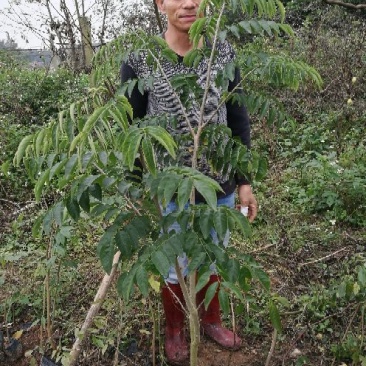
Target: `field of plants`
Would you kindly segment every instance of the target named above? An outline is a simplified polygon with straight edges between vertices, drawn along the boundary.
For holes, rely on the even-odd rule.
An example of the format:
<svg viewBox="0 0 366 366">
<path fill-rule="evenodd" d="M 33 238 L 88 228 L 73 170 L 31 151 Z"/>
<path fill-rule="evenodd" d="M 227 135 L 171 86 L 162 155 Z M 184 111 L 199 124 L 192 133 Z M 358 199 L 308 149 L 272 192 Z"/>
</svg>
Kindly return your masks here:
<svg viewBox="0 0 366 366">
<path fill-rule="evenodd" d="M 205 185 L 204 196 L 210 204 L 212 183 L 185 171 L 182 177 L 190 177 L 190 187 L 182 187 L 180 171 L 169 170 L 170 178 L 156 174 L 152 144 L 156 141 L 173 156 L 173 143 L 160 130 L 151 128 L 165 121 L 152 121 L 150 126 L 140 124 L 143 134 L 125 126 L 126 115 L 118 114 L 118 106 L 129 112 L 120 96 L 130 89 L 120 90 L 118 66 L 121 62 L 117 43 L 112 43 L 96 54 L 92 74 L 75 73 L 63 68 L 55 71 L 32 69 L 13 53 L 0 52 L 0 365 L 70 365 L 70 352 L 76 340 L 83 341 L 77 364 L 81 366 L 138 365 L 166 365 L 163 346 L 164 320 L 160 298 L 161 275 L 171 263 L 166 243 L 178 246 L 180 239 L 148 234 L 158 227 L 158 215 L 150 192 L 157 192 L 155 197 L 173 197 L 173 188 L 178 189 L 178 200 L 188 199 L 191 188 Z M 260 23 L 257 14 L 239 27 L 233 20 L 224 25 L 235 46 L 244 84 L 246 105 L 251 117 L 253 159 L 248 164 L 253 175 L 253 188 L 259 204 L 259 215 L 250 226 L 233 214 L 219 211 L 227 224 L 212 218 L 220 238 L 232 221 L 237 222 L 226 254 L 213 252 L 227 284 L 222 296 L 223 319 L 228 327 L 234 326 L 244 340 L 244 349 L 231 353 L 202 337 L 198 352 L 198 365 L 239 366 L 315 366 L 366 365 L 366 132 L 366 14 L 316 2 L 312 9 L 294 3 L 287 4 L 286 24 Z M 140 140 L 150 176 L 146 181 L 148 194 L 132 181 L 117 180 L 133 165 Z M 85 339 L 80 331 L 106 272 L 117 272 Z M 192 266 L 204 279 L 205 257 L 183 242 L 183 249 L 192 255 Z M 205 236 L 204 216 L 208 211 L 201 210 L 199 235 Z M 227 150 L 224 157 L 212 157 L 223 164 L 234 159 Z M 125 129 L 127 138 L 115 139 L 115 128 Z M 120 123 L 110 128 L 101 116 Z M 118 248 L 122 258 L 116 266 L 113 261 Z M 121 144 L 121 152 L 107 149 Z M 188 231 L 185 238 L 196 240 Z"/>
</svg>

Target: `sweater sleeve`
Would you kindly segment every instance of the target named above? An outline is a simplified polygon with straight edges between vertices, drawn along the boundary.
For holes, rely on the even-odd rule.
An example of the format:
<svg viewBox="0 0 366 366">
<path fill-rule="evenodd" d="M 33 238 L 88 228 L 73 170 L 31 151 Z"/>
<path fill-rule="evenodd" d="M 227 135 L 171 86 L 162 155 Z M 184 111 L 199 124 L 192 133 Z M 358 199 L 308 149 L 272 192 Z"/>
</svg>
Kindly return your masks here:
<svg viewBox="0 0 366 366">
<path fill-rule="evenodd" d="M 228 127 L 232 130 L 233 137 L 239 137 L 242 143 L 246 145 L 249 150 L 251 146 L 250 129 L 250 122 L 248 114 L 246 109 L 244 105 L 230 99 L 226 104 L 227 112 L 227 123 Z M 230 81 L 228 89 L 229 92 L 236 88 L 235 92 L 242 95 L 244 90 L 240 87 L 236 87 L 241 83 L 240 71 L 238 67 L 236 67 L 234 80 Z M 245 177 L 237 176 L 235 178 L 237 185 L 248 184 L 250 183 Z"/>
<path fill-rule="evenodd" d="M 130 96 L 127 94 L 126 96 L 133 109 L 133 114 L 134 118 L 141 118 L 145 117 L 147 108 L 148 98 L 147 93 L 141 94 L 136 83 Z M 124 62 L 121 67 L 121 82 L 122 84 L 130 80 L 137 79 L 137 75 L 133 69 L 128 63 Z"/>
</svg>

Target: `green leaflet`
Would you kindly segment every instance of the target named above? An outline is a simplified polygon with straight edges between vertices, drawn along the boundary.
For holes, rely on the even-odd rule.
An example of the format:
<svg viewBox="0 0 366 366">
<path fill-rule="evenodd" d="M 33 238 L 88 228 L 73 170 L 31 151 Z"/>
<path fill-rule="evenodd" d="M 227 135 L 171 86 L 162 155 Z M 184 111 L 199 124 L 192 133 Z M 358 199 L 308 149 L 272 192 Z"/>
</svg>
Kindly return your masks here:
<svg viewBox="0 0 366 366">
<path fill-rule="evenodd" d="M 69 151 L 71 152 L 81 143 L 86 139 L 84 138 L 88 138 L 90 132 L 97 122 L 102 115 L 106 108 L 105 106 L 96 109 L 91 116 L 89 116 L 81 130 L 77 136 L 75 136 L 70 145 Z"/>
<path fill-rule="evenodd" d="M 120 275 L 117 281 L 117 291 L 120 297 L 121 296 L 125 301 L 129 301 L 129 300 L 133 291 L 133 286 L 135 278 L 137 268 L 135 267 L 134 267 L 130 270 L 125 272 Z"/>
<path fill-rule="evenodd" d="M 134 126 L 133 126 L 128 129 L 126 136 L 125 134 L 124 141 L 122 147 L 122 152 L 125 156 L 126 162 L 131 172 L 133 170 L 135 162 L 142 138 L 143 130 L 138 128 Z"/>
<path fill-rule="evenodd" d="M 262 269 L 258 268 L 252 268 L 252 270 L 251 270 L 253 278 L 255 278 L 262 284 L 264 288 L 268 291 L 270 290 L 270 280 L 268 276 Z"/>
<path fill-rule="evenodd" d="M 167 257 L 162 251 L 158 250 L 152 254 L 151 259 L 152 262 L 160 274 L 164 277 L 166 277 L 170 268 L 170 266 L 174 263 L 170 263 Z"/>
<path fill-rule="evenodd" d="M 133 242 L 132 240 L 132 244 L 128 233 L 123 231 L 118 231 L 116 234 L 115 238 L 116 244 L 121 253 L 121 257 L 128 260 L 132 257 L 135 248 L 133 248 Z"/>
<path fill-rule="evenodd" d="M 188 273 L 191 273 L 200 267 L 200 266 L 204 261 L 206 257 L 206 253 L 205 252 L 201 252 L 197 254 L 199 255 L 193 255 L 189 263 L 188 268 Z"/>
<path fill-rule="evenodd" d="M 43 129 L 39 131 L 35 140 L 35 144 L 34 148 L 36 156 L 39 156 L 40 154 L 46 133 L 47 130 L 45 129 Z"/>
<path fill-rule="evenodd" d="M 143 216 L 136 216 L 129 221 L 121 229 L 117 231 L 115 239 L 118 247 L 121 252 L 122 256 L 126 259 L 130 259 L 139 247 L 139 243 L 140 239 L 145 237 L 149 233 L 151 226 L 148 218 Z M 131 212 L 126 211 L 121 213 L 116 217 L 115 224 L 118 227 L 124 223 L 131 218 L 132 214 Z"/>
<path fill-rule="evenodd" d="M 217 198 L 216 191 L 218 187 L 221 191 L 221 189 L 217 184 L 213 185 L 212 180 L 205 178 L 199 179 L 201 178 L 195 179 L 194 178 L 193 184 L 199 193 L 203 196 L 207 203 L 211 208 L 216 208 L 217 204 Z"/>
<path fill-rule="evenodd" d="M 19 166 L 25 154 L 26 149 L 31 142 L 33 141 L 34 137 L 34 135 L 29 135 L 25 137 L 24 137 L 18 146 L 16 153 L 14 157 L 14 164 L 17 166 Z"/>
<path fill-rule="evenodd" d="M 229 228 L 228 225 L 228 212 L 225 208 L 219 207 L 213 216 L 213 220 L 214 228 L 220 241 L 222 241 L 227 233 Z"/>
<path fill-rule="evenodd" d="M 357 274 L 357 279 L 359 283 L 363 286 L 365 286 L 366 284 L 366 268 L 362 266 L 362 267 L 359 268 Z"/>
<path fill-rule="evenodd" d="M 66 200 L 66 207 L 71 217 L 76 221 L 79 219 L 80 215 L 80 207 L 77 200 L 72 196 L 69 196 Z"/>
<path fill-rule="evenodd" d="M 49 168 L 43 172 L 40 177 L 37 181 L 34 189 L 35 193 L 35 197 L 37 202 L 40 200 L 44 186 L 48 183 L 49 183 L 49 178 L 50 170 Z"/>
<path fill-rule="evenodd" d="M 213 227 L 213 219 L 214 211 L 209 208 L 205 209 L 201 209 L 199 213 L 199 220 L 198 218 L 199 227 L 204 238 L 205 239 L 209 238 L 210 236 L 211 231 Z"/>
<path fill-rule="evenodd" d="M 276 4 L 279 12 L 280 14 L 281 23 L 282 22 L 284 22 L 286 14 L 285 8 L 282 2 L 278 0 L 276 0 Z"/>
<path fill-rule="evenodd" d="M 208 288 L 205 295 L 204 304 L 205 309 L 207 309 L 209 304 L 210 304 L 213 298 L 214 297 L 218 287 L 218 282 L 214 282 L 216 283 L 212 283 Z"/>
<path fill-rule="evenodd" d="M 113 258 L 116 251 L 113 238 L 115 234 L 115 229 L 116 228 L 112 227 L 106 231 L 100 240 L 97 246 L 97 253 L 102 265 L 103 269 L 109 274 L 111 271 L 113 263 Z"/>
<path fill-rule="evenodd" d="M 159 195 L 159 200 L 160 200 L 167 204 L 168 203 L 172 200 L 174 193 L 176 193 L 178 186 L 180 182 L 180 178 L 176 175 L 172 175 L 167 177 L 167 179 L 163 179 L 162 182 L 164 182 L 163 187 L 164 188 L 163 193 L 163 200 Z"/>
<path fill-rule="evenodd" d="M 240 264 L 238 260 L 234 258 L 230 258 L 227 264 L 227 269 L 226 273 L 229 281 L 232 283 L 234 283 L 238 281 L 240 272 Z"/>
<path fill-rule="evenodd" d="M 282 333 L 282 326 L 279 312 L 276 306 L 272 300 L 270 300 L 268 305 L 269 313 L 272 324 L 274 327 L 278 332 L 278 333 Z"/>
<path fill-rule="evenodd" d="M 77 199 L 79 200 L 84 191 L 92 185 L 101 175 L 89 175 L 91 176 L 87 176 L 82 179 L 81 180 L 79 184 L 76 196 Z"/>
<path fill-rule="evenodd" d="M 222 288 L 228 289 L 229 291 L 235 295 L 235 297 L 239 299 L 242 303 L 245 301 L 240 288 L 236 284 L 232 282 L 225 281 L 221 283 Z"/>
<path fill-rule="evenodd" d="M 90 211 L 90 203 L 89 186 L 88 188 L 84 190 L 84 191 L 81 195 L 79 199 L 79 204 L 82 209 L 86 212 L 89 213 Z"/>
<path fill-rule="evenodd" d="M 145 128 L 145 132 L 159 142 L 167 151 L 173 158 L 176 158 L 176 155 L 175 150 L 177 147 L 175 142 L 170 134 L 163 128 L 159 126 L 149 126 Z"/>
<path fill-rule="evenodd" d="M 203 18 L 198 18 L 192 25 L 190 28 L 189 33 L 190 38 L 193 44 L 193 48 L 196 48 L 202 36 L 202 33 L 206 23 L 206 17 L 201 17 Z"/>
<path fill-rule="evenodd" d="M 181 211 L 185 208 L 184 207 L 189 200 L 193 187 L 193 182 L 192 178 L 188 177 L 189 178 L 184 178 L 180 183 L 178 187 L 177 203 L 178 203 L 179 210 Z"/>
<path fill-rule="evenodd" d="M 220 306 L 225 316 L 227 316 L 230 312 L 230 305 L 229 296 L 228 294 L 222 286 L 219 290 L 218 295 Z"/>
<path fill-rule="evenodd" d="M 260 157 L 258 163 L 257 171 L 256 172 L 255 179 L 256 181 L 260 181 L 264 179 L 267 174 L 268 168 L 268 166 L 267 159 L 263 157 L 264 158 Z"/>
<path fill-rule="evenodd" d="M 229 214 L 234 221 L 237 225 L 239 230 L 240 230 L 244 237 L 245 238 L 249 238 L 251 235 L 251 228 L 249 224 L 248 219 L 237 210 L 231 210 L 230 209 Z"/>
<path fill-rule="evenodd" d="M 148 279 L 148 274 L 144 267 L 143 266 L 139 266 L 136 272 L 136 283 L 141 292 L 144 297 L 146 297 L 149 295 L 149 291 L 150 287 Z"/>
<path fill-rule="evenodd" d="M 65 165 L 65 169 L 64 174 L 65 179 L 68 179 L 75 168 L 77 164 L 78 156 L 77 154 L 73 154 L 67 161 Z"/>
<path fill-rule="evenodd" d="M 156 175 L 156 159 L 155 154 L 151 140 L 149 136 L 145 136 L 141 143 L 142 152 L 144 159 L 145 165 L 148 171 L 154 176 Z"/>
<path fill-rule="evenodd" d="M 118 109 L 117 105 L 112 105 L 108 110 L 108 114 L 112 117 L 114 121 L 118 123 L 122 130 L 127 130 L 128 126 L 128 122 L 127 120 L 126 113 L 122 112 Z"/>
<path fill-rule="evenodd" d="M 214 256 L 213 260 L 215 260 L 218 266 L 221 266 L 226 268 L 226 263 L 227 263 L 229 259 L 227 254 L 225 250 L 221 247 L 213 243 L 211 243 L 208 249 L 211 251 Z"/>
<path fill-rule="evenodd" d="M 196 286 L 196 292 L 197 292 L 204 288 L 208 282 L 211 275 L 211 271 L 210 270 L 203 273 L 203 274 L 199 276 Z M 198 303 L 197 305 L 199 305 Z"/>
</svg>

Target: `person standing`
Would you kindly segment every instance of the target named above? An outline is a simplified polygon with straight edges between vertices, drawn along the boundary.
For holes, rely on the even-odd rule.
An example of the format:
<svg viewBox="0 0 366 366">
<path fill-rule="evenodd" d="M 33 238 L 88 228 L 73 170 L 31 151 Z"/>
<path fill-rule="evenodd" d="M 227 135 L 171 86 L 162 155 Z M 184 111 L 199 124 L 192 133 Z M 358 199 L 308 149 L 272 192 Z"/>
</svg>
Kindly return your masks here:
<svg viewBox="0 0 366 366">
<path fill-rule="evenodd" d="M 134 114 L 134 118 L 140 118 L 165 114 L 176 117 L 176 124 L 168 129 L 177 136 L 188 133 L 189 129 L 180 109 L 179 104 L 166 79 L 157 75 L 155 70 L 141 56 L 137 58 L 131 55 L 128 60 L 121 65 L 121 79 L 122 83 L 138 78 L 146 78 L 150 75 L 155 76 L 152 86 L 146 86 L 142 95 L 136 85 L 129 98 Z M 159 9 L 167 18 L 167 29 L 162 35 L 170 49 L 177 54 L 178 60 L 176 64 L 163 60 L 161 64 L 167 79 L 179 74 L 192 74 L 192 68 L 183 64 L 183 57 L 194 48 L 189 38 L 189 31 L 191 26 L 200 15 L 197 14 L 201 0 L 155 0 Z M 162 301 L 166 319 L 165 334 L 165 351 L 167 359 L 170 363 L 180 364 L 189 358 L 189 348 L 184 332 L 185 313 L 182 306 L 184 302 L 182 292 L 174 268 L 171 268 L 162 289 Z M 232 101 L 221 104 L 220 99 L 224 91 L 212 83 L 205 106 L 204 119 L 213 123 L 227 125 L 231 130 L 233 135 L 238 137 L 250 149 L 250 123 L 245 107 Z M 235 208 L 235 192 L 236 188 L 240 205 L 248 208 L 248 218 L 251 223 L 257 215 L 257 203 L 249 182 L 243 177 L 236 177 L 231 180 L 224 176 L 211 172 L 207 161 L 202 159 L 198 161 L 198 169 L 213 178 L 221 185 L 223 192 L 218 192 L 218 205 L 224 205 Z M 234 332 L 222 326 L 217 292 L 206 310 L 200 305 L 200 325 L 203 332 L 223 347 L 234 350 L 240 348 L 242 341 Z M 217 55 L 211 69 L 215 72 L 224 68 L 226 64 L 234 61 L 235 55 L 233 48 L 227 41 L 217 43 Z M 208 59 L 204 58 L 193 71 L 198 77 L 198 83 L 204 84 L 208 70 Z M 199 115 L 199 105 L 194 103 L 188 107 L 187 113 L 191 126 L 197 126 Z M 197 295 L 197 304 L 202 304 L 207 288 L 213 283 L 220 280 L 213 269 L 209 282 Z M 239 86 L 241 82 L 239 69 L 236 67 L 234 80 L 228 82 L 228 91 L 243 92 Z M 165 215 L 177 209 L 175 202 L 170 202 L 163 211 Z M 187 258 L 178 258 L 184 276 L 188 262 Z M 210 41 L 202 38 L 198 47 L 211 47 Z M 183 164 L 190 166 L 189 156 L 183 152 Z M 201 201 L 198 195 L 196 204 Z"/>
</svg>

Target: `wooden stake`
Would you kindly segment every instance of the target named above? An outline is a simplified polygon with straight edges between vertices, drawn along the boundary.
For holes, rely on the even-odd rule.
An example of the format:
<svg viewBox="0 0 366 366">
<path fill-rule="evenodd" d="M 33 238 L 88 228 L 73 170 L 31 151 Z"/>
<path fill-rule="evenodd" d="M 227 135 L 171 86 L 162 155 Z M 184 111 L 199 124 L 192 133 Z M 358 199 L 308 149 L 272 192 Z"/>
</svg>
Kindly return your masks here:
<svg viewBox="0 0 366 366">
<path fill-rule="evenodd" d="M 73 345 L 69 358 L 69 366 L 75 366 L 82 349 L 83 342 L 88 338 L 88 331 L 92 324 L 95 317 L 98 313 L 105 298 L 108 290 L 115 275 L 117 271 L 117 266 L 120 256 L 120 250 L 114 256 L 113 260 L 112 269 L 110 273 L 105 275 L 101 283 L 97 293 L 91 306 L 88 312 L 83 325 L 80 331 L 80 337 L 79 335 Z"/>
</svg>

